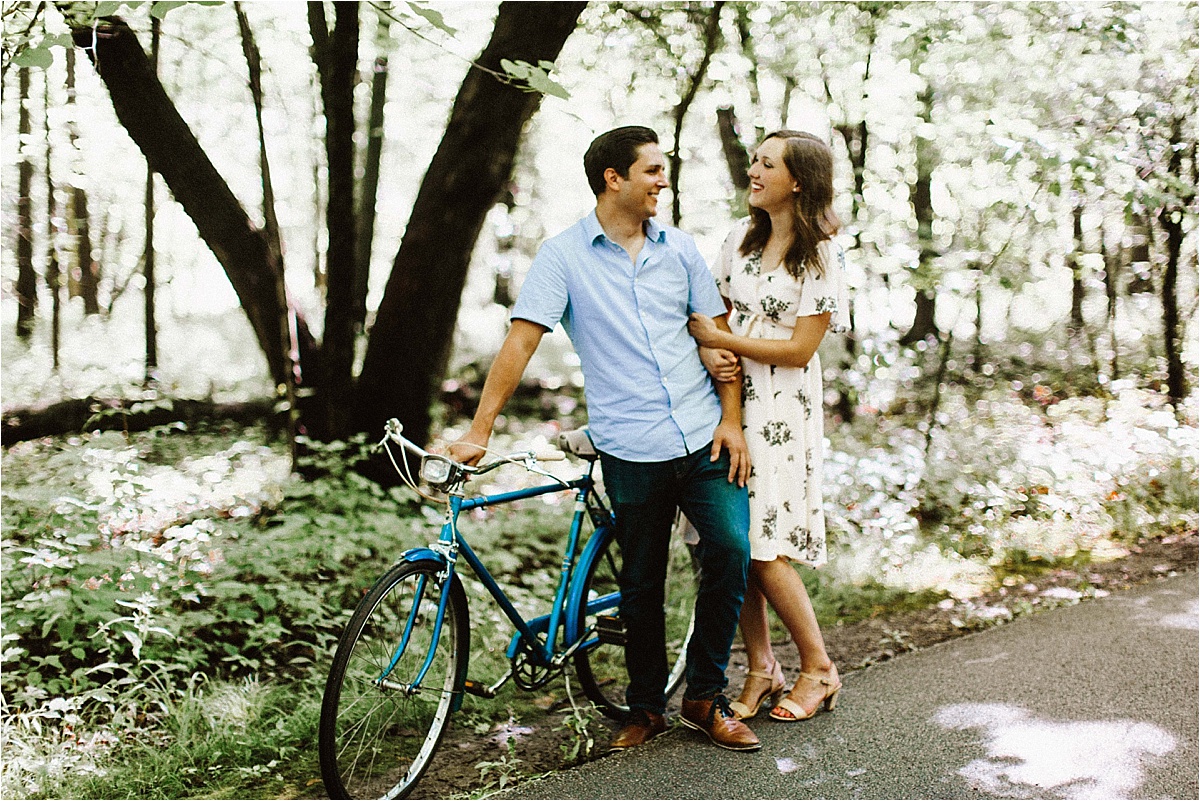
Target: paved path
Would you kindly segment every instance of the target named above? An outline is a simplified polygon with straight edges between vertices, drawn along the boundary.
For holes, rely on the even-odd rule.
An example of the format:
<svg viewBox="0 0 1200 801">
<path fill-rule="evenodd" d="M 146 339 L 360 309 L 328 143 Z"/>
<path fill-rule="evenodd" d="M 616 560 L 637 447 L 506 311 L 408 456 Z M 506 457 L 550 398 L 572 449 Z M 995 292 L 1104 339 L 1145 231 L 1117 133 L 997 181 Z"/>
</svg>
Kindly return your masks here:
<svg viewBox="0 0 1200 801">
<path fill-rule="evenodd" d="M 1035 615 L 846 675 L 837 711 L 803 722 L 785 725 L 763 717 L 752 722 L 765 747 L 752 755 L 723 751 L 680 725 L 646 746 L 523 785 L 497 797 L 551 799 L 652 799 L 1155 798 L 1199 798 L 1198 787 L 1198 633 L 1197 576 L 1193 572 L 1078 605 Z"/>
</svg>

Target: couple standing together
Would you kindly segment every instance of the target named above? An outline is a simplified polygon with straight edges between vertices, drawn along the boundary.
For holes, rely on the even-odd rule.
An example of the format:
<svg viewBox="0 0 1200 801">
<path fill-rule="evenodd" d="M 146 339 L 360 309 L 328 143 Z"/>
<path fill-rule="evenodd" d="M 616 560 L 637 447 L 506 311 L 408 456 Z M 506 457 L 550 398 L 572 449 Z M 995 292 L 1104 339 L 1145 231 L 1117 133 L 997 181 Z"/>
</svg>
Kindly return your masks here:
<svg viewBox="0 0 1200 801">
<path fill-rule="evenodd" d="M 511 328 L 487 376 L 477 413 L 467 434 L 450 448 L 451 457 L 471 464 L 481 459 L 493 426 L 544 334 L 561 322 L 581 359 L 592 439 L 600 455 L 605 487 L 613 506 L 623 565 L 619 579 L 626 640 L 629 716 L 613 741 L 613 751 L 637 746 L 665 731 L 667 666 L 663 606 L 668 544 L 678 508 L 697 530 L 700 571 L 695 630 L 688 647 L 682 722 L 729 750 L 756 750 L 760 741 L 744 722 L 766 705 L 774 719 L 793 721 L 812 717 L 822 705 L 832 710 L 842 683 L 827 653 L 807 592 L 791 561 L 820 566 L 825 560 L 821 481 L 822 413 L 821 368 L 815 352 L 826 330 L 845 330 L 844 257 L 832 239 L 840 224 L 832 210 L 832 151 L 810 133 L 773 132 L 757 148 L 750 169 L 749 219 L 734 227 L 723 247 L 715 281 L 690 235 L 655 222 L 658 194 L 668 186 L 663 155 L 653 130 L 630 125 L 596 137 L 583 158 L 587 179 L 596 197 L 595 211 L 541 246 L 511 313 Z M 790 691 L 771 647 L 766 603 L 777 612 L 800 649 L 800 674 Z M 750 668 L 740 699 L 730 703 L 723 694 L 729 654 L 739 619 Z"/>
</svg>

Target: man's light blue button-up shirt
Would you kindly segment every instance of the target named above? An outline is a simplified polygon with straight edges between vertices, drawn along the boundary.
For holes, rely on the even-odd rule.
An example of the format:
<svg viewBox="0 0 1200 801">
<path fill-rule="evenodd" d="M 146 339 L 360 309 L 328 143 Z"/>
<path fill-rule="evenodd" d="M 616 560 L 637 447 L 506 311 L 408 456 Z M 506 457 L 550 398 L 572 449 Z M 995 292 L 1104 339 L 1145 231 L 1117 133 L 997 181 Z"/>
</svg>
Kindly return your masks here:
<svg viewBox="0 0 1200 801">
<path fill-rule="evenodd" d="M 646 224 L 646 241 L 634 264 L 626 250 L 606 236 L 594 212 L 542 245 L 526 277 L 511 316 L 552 328 L 561 321 L 582 362 L 591 434 L 598 449 L 629 462 L 665 461 L 692 453 L 709 444 L 721 415 L 720 403 L 686 327 L 691 311 L 714 317 L 727 313 L 710 271 L 690 235 L 650 220 Z"/>
</svg>

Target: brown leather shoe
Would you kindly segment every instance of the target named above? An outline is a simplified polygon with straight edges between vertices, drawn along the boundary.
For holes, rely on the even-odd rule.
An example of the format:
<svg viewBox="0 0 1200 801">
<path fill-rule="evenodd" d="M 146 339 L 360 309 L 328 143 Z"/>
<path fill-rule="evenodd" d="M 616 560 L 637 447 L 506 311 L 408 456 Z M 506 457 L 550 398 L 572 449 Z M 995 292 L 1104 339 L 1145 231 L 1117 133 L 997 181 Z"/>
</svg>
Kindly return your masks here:
<svg viewBox="0 0 1200 801">
<path fill-rule="evenodd" d="M 730 750 L 741 751 L 750 751 L 759 749 L 762 745 L 757 737 L 746 724 L 737 719 L 724 695 L 718 695 L 710 700 L 683 700 L 680 720 L 684 725 L 706 734 L 714 744 Z"/>
<path fill-rule="evenodd" d="M 666 721 L 663 715 L 652 713 L 640 709 L 633 711 L 610 745 L 609 753 L 623 750 L 641 745 L 666 731 Z"/>
</svg>

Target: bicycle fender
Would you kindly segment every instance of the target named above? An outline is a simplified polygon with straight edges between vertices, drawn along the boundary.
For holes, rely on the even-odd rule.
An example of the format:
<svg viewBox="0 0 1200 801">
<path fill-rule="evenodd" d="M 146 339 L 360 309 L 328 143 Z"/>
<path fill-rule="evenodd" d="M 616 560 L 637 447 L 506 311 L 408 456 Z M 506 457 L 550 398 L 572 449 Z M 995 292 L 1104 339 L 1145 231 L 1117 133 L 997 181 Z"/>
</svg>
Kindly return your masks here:
<svg viewBox="0 0 1200 801">
<path fill-rule="evenodd" d="M 413 562 L 428 560 L 436 561 L 440 564 L 445 564 L 445 557 L 441 554 L 426 547 L 419 547 L 410 549 L 401 554 L 398 561 Z"/>
<path fill-rule="evenodd" d="M 612 526 L 602 526 L 596 530 L 588 540 L 580 557 L 565 598 L 565 609 L 576 610 L 586 603 L 584 585 L 588 569 L 595 559 L 599 558 L 614 533 Z M 577 621 L 574 614 L 566 614 L 564 622 L 564 640 L 569 643 L 575 642 L 582 634 L 578 629 Z"/>
</svg>

